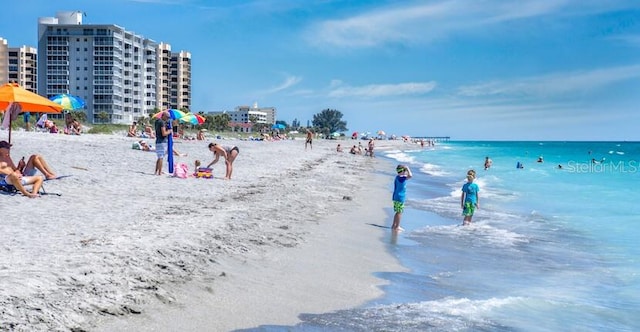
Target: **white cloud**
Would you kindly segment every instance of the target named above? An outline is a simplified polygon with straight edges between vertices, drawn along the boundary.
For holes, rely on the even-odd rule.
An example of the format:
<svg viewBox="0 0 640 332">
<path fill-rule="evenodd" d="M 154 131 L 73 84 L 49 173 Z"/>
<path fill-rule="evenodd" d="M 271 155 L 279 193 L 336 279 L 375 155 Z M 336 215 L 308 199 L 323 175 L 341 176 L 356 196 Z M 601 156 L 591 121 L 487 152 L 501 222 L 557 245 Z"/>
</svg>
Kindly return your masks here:
<svg viewBox="0 0 640 332">
<path fill-rule="evenodd" d="M 263 92 L 265 94 L 271 94 L 279 92 L 287 89 L 296 85 L 302 81 L 302 77 L 290 75 L 288 75 L 282 83 L 277 86 L 270 88 Z"/>
<path fill-rule="evenodd" d="M 473 85 L 460 87 L 458 91 L 459 95 L 472 97 L 487 96 L 507 96 L 514 97 L 563 95 L 576 92 L 583 92 L 590 91 L 616 83 L 632 79 L 640 79 L 640 65 L 625 66 L 599 69 L 587 71 L 581 71 L 557 73 L 549 75 L 538 76 L 512 80 L 495 81 Z"/>
<path fill-rule="evenodd" d="M 308 39 L 311 43 L 321 47 L 362 48 L 378 46 L 391 43 L 424 43 L 443 38 L 461 31 L 471 31 L 475 33 L 482 27 L 510 21 L 553 15 L 586 15 L 635 6 L 626 2 L 609 1 L 571 0 L 542 1 L 536 0 L 523 0 L 515 2 L 507 2 L 500 0 L 470 1 L 450 0 L 425 3 L 421 2 L 383 7 L 341 19 L 333 19 L 320 22 L 310 27 Z"/>
<path fill-rule="evenodd" d="M 339 98 L 348 97 L 362 97 L 369 98 L 384 97 L 406 95 L 419 95 L 427 93 L 433 90 L 436 86 L 436 82 L 416 83 L 386 84 L 375 84 L 355 87 L 347 86 L 343 86 L 336 81 L 332 81 L 329 97 Z"/>
</svg>

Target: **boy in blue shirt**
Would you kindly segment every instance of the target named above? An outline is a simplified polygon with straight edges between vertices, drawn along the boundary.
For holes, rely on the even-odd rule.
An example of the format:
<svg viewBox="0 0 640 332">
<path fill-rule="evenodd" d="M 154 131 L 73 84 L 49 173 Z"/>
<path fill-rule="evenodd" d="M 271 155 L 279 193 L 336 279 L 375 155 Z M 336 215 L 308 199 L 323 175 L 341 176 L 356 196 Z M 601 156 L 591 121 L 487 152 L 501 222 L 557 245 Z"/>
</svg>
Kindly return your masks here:
<svg viewBox="0 0 640 332">
<path fill-rule="evenodd" d="M 474 183 L 475 178 L 476 174 L 474 170 L 469 170 L 467 173 L 467 183 L 464 184 L 462 188 L 461 203 L 461 207 L 463 210 L 464 219 L 463 221 L 463 225 L 469 225 L 473 216 L 475 209 L 479 208 L 479 194 L 478 196 L 479 189 L 478 185 Z"/>
<path fill-rule="evenodd" d="M 406 181 L 412 177 L 412 174 L 408 166 L 402 165 L 398 165 L 396 169 L 397 173 L 394 182 L 394 189 L 392 198 L 394 210 L 395 214 L 392 226 L 392 231 L 402 231 L 403 229 L 399 226 L 403 211 L 406 194 Z"/>
</svg>

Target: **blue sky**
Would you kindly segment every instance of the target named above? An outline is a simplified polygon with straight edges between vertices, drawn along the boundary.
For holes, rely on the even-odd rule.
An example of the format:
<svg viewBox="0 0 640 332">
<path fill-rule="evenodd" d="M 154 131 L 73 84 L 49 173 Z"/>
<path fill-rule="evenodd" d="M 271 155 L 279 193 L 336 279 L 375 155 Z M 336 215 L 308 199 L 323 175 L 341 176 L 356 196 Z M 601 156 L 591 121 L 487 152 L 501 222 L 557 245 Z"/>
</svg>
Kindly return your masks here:
<svg viewBox="0 0 640 332">
<path fill-rule="evenodd" d="M 231 110 L 238 105 L 274 106 L 278 111 L 277 119 L 289 122 L 296 118 L 304 124 L 323 109 L 336 109 L 342 112 L 350 132 L 386 130 L 387 134 L 449 136 L 455 139 L 524 140 L 640 140 L 640 2 L 611 0 L 532 0 L 384 1 L 302 0 L 211 1 L 199 0 L 114 0 L 71 1 L 30 0 L 3 4 L 12 17 L 0 20 L 0 36 L 8 40 L 11 46 L 37 46 L 37 17 L 54 16 L 57 11 L 84 11 L 84 24 L 116 24 L 145 37 L 171 44 L 173 51 L 187 50 L 193 54 L 193 111 Z"/>
</svg>

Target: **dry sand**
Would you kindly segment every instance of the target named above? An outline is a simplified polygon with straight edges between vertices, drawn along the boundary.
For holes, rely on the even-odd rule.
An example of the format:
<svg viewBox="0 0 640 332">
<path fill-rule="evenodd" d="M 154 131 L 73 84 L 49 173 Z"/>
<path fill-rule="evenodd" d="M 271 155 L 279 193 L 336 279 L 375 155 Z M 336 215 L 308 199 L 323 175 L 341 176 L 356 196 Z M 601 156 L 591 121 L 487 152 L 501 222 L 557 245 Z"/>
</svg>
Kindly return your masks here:
<svg viewBox="0 0 640 332">
<path fill-rule="evenodd" d="M 114 135 L 92 135 L 73 136 L 19 132 L 12 133 L 12 156 L 16 161 L 35 152 L 42 154 L 59 174 L 72 176 L 44 183 L 48 194 L 34 200 L 18 195 L 1 195 L 3 210 L 0 226 L 0 330 L 31 331 L 73 330 L 78 331 L 224 331 L 267 324 L 296 324 L 299 313 L 318 313 L 357 306 L 382 294 L 379 287 L 384 281 L 373 277 L 374 272 L 402 269 L 387 251 L 381 237 L 387 237 L 390 230 L 371 226 L 389 224 L 383 208 L 390 205 L 389 184 L 392 178 L 380 175 L 380 170 L 392 169 L 384 160 L 335 152 L 336 141 L 315 140 L 313 150 L 305 150 L 303 140 L 271 142 L 220 140 L 223 145 L 237 145 L 240 149 L 232 181 L 221 180 L 225 163 L 214 165 L 215 179 L 184 179 L 152 175 L 156 154 L 130 149 L 135 139 Z M 193 171 L 193 160 L 211 161 L 212 156 L 206 147 L 208 141 L 177 141 L 174 147 L 189 156 L 175 158 L 179 162 L 186 162 Z M 397 142 L 378 142 L 378 148 L 392 147 Z"/>
</svg>

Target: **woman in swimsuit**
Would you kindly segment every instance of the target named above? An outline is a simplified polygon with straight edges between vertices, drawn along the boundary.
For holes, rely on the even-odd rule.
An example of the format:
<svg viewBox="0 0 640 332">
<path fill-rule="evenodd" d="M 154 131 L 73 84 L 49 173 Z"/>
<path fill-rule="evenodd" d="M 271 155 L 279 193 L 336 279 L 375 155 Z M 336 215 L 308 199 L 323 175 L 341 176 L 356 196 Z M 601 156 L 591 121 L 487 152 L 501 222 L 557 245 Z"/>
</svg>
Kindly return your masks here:
<svg viewBox="0 0 640 332">
<path fill-rule="evenodd" d="M 239 153 L 239 150 L 237 146 L 229 147 L 224 147 L 216 143 L 210 143 L 208 146 L 209 150 L 214 153 L 214 160 L 206 167 L 209 168 L 214 164 L 218 162 L 220 155 L 224 157 L 226 165 L 226 170 L 225 179 L 230 179 L 233 171 L 233 163 Z"/>
</svg>

